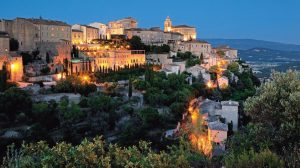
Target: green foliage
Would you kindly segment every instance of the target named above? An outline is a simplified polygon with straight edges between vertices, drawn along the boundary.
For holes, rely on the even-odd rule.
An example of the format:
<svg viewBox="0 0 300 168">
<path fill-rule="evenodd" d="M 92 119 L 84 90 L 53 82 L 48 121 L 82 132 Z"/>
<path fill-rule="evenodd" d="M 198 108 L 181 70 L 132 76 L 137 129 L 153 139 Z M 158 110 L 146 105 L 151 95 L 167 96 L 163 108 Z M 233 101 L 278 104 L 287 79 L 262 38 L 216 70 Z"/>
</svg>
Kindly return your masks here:
<svg viewBox="0 0 300 168">
<path fill-rule="evenodd" d="M 135 89 L 140 90 L 145 90 L 151 86 L 149 82 L 142 80 L 138 80 L 134 82 L 134 85 Z"/>
<path fill-rule="evenodd" d="M 218 51 L 217 52 L 218 56 L 223 57 L 225 56 L 225 52 L 220 50 Z"/>
<path fill-rule="evenodd" d="M 154 45 L 150 46 L 146 46 L 146 52 L 148 52 L 158 54 L 169 53 L 170 51 L 170 46 L 165 44 L 161 45 L 163 46 L 158 46 Z"/>
<path fill-rule="evenodd" d="M 15 146 L 10 146 L 7 155 L 3 161 L 2 167 L 29 167 L 33 168 L 46 167 L 137 167 L 142 168 L 146 167 L 165 168 L 176 168 L 178 167 L 185 168 L 192 167 L 189 161 L 193 161 L 196 159 L 200 159 L 205 157 L 196 154 L 190 150 L 189 146 L 182 143 L 179 147 L 172 146 L 169 153 L 162 151 L 158 153 L 153 151 L 150 147 L 151 144 L 143 141 L 139 142 L 137 146 L 132 146 L 124 148 L 116 145 L 106 144 L 101 137 L 95 137 L 92 141 L 84 140 L 80 144 L 76 146 L 63 142 L 57 144 L 50 148 L 45 142 L 41 142 L 28 144 L 23 144 L 20 150 L 15 150 Z"/>
<path fill-rule="evenodd" d="M 0 113 L 3 113 L 7 115 L 11 122 L 15 120 L 17 115 L 21 113 L 23 113 L 26 115 L 31 115 L 32 102 L 30 97 L 29 97 L 28 93 L 18 88 L 14 87 L 13 87 L 6 90 L 2 93 L 0 93 Z"/>
<path fill-rule="evenodd" d="M 131 45 L 131 49 L 134 50 L 144 50 L 145 48 L 145 46 L 143 42 L 142 44 L 141 38 L 138 36 L 133 36 L 129 41 L 129 42 Z"/>
<path fill-rule="evenodd" d="M 81 79 L 77 76 L 69 76 L 65 79 L 63 79 L 57 82 L 57 85 L 53 88 L 54 90 L 54 92 L 63 93 L 79 93 L 82 95 L 86 96 L 90 94 L 91 93 L 96 92 L 97 88 L 97 87 L 95 84 L 86 82 Z"/>
<path fill-rule="evenodd" d="M 135 67 L 130 67 L 132 68 L 126 67 L 123 69 L 116 71 L 112 71 L 108 73 L 99 72 L 95 72 L 95 74 L 94 74 L 97 80 L 97 82 L 116 82 L 122 80 L 129 80 L 129 78 L 137 78 L 145 74 L 145 69 L 144 65 L 138 65 Z"/>
<path fill-rule="evenodd" d="M 130 77 L 129 81 L 128 92 L 128 97 L 131 98 L 132 96 L 132 86 L 133 88 L 132 84 L 132 80 Z"/>
<path fill-rule="evenodd" d="M 254 167 L 259 168 L 266 168 L 264 167 L 273 168 L 282 168 L 284 167 L 284 163 L 278 156 L 267 149 L 266 149 L 259 152 L 255 152 L 254 150 L 245 151 L 239 154 L 238 156 L 230 155 L 226 157 L 225 162 L 226 167 L 231 168 L 239 167 L 240 168 L 250 168 Z"/>
<path fill-rule="evenodd" d="M 192 58 L 196 58 L 194 55 L 193 56 L 191 52 L 187 52 L 183 53 L 179 52 L 177 53 L 177 57 L 183 60 L 192 59 Z"/>
<path fill-rule="evenodd" d="M 244 151 L 248 151 L 252 149 L 256 151 L 259 151 L 265 149 L 271 148 L 273 144 L 272 143 L 272 138 L 267 136 L 271 131 L 265 128 L 258 124 L 249 124 L 238 132 L 233 135 L 227 142 L 228 152 L 234 154 L 234 155 L 238 155 Z"/>
<path fill-rule="evenodd" d="M 239 73 L 239 64 L 236 62 L 232 62 L 232 63 L 228 65 L 227 70 L 228 70 L 236 75 L 240 74 Z"/>
<path fill-rule="evenodd" d="M 246 113 L 251 117 L 253 122 L 262 124 L 266 128 L 272 130 L 272 134 L 267 135 L 273 138 L 271 139 L 279 148 L 285 145 L 299 144 L 300 134 L 300 124 L 299 120 L 300 106 L 300 73 L 296 71 L 289 71 L 285 73 L 276 72 L 272 74 L 272 81 L 264 84 L 258 88 L 256 95 L 252 97 L 247 99 L 245 103 L 245 109 Z"/>
<path fill-rule="evenodd" d="M 198 58 L 189 58 L 186 62 L 186 67 L 191 67 L 201 63 L 201 60 Z"/>
<path fill-rule="evenodd" d="M 70 103 L 68 99 L 68 97 L 62 97 L 58 106 L 59 111 L 61 112 L 64 119 L 65 120 L 75 120 L 79 119 L 84 116 L 84 114 L 81 110 L 79 106 L 73 102 Z"/>
<path fill-rule="evenodd" d="M 145 108 L 139 111 L 139 115 L 143 121 L 143 122 L 145 125 L 145 127 L 153 127 L 151 128 L 159 126 L 161 124 L 160 121 L 161 123 L 161 118 L 157 110 L 153 108 L 149 107 L 150 108 Z"/>
</svg>

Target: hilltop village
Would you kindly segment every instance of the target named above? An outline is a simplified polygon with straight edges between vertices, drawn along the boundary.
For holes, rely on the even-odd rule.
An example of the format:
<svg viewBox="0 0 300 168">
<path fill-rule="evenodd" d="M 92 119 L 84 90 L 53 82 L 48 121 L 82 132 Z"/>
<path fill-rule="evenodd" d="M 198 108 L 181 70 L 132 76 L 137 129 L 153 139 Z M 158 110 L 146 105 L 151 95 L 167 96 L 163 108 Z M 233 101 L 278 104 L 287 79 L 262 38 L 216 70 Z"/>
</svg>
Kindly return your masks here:
<svg viewBox="0 0 300 168">
<path fill-rule="evenodd" d="M 253 96 L 260 85 L 260 81 L 254 76 L 249 65 L 239 59 L 237 50 L 226 46 L 213 47 L 210 43 L 199 39 L 196 28 L 189 25 L 175 25 L 169 16 L 163 21 L 164 27 L 140 28 L 136 19 L 130 17 L 105 23 L 95 22 L 87 25 L 79 24 L 70 25 L 64 22 L 39 18 L 16 18 L 12 20 L 0 19 L 0 93 L 3 98 L 0 102 L 0 128 L 1 150 L 5 152 L 6 146 L 13 142 L 19 144 L 23 141 L 32 142 L 43 140 L 50 144 L 64 141 L 79 145 L 84 138 L 91 139 L 102 134 L 106 142 L 119 144 L 124 146 L 135 145 L 141 140 L 152 141 L 151 147 L 157 150 L 163 150 L 183 140 L 191 145 L 193 152 L 200 153 L 209 158 L 222 157 L 231 146 L 226 142 L 243 127 L 249 123 L 249 117 L 244 114 L 243 103 L 249 96 Z M 13 101 L 7 105 L 7 101 Z"/>
</svg>

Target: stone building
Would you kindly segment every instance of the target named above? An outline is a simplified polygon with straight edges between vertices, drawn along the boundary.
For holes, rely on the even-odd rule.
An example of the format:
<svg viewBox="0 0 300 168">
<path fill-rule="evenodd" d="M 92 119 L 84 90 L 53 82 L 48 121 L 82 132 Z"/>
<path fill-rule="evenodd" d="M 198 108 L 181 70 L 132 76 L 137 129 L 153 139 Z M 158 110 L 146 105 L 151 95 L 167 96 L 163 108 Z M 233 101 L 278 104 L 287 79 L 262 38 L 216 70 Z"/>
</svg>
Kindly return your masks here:
<svg viewBox="0 0 300 168">
<path fill-rule="evenodd" d="M 236 49 L 231 48 L 228 46 L 220 46 L 216 48 L 215 47 L 216 52 L 220 51 L 223 52 L 225 57 L 228 58 L 237 59 L 238 55 L 238 50 Z"/>
<path fill-rule="evenodd" d="M 108 28 L 106 24 L 101 23 L 97 22 L 95 22 L 88 25 L 98 29 L 99 36 L 97 37 L 100 39 L 107 39 L 107 28 Z"/>
<path fill-rule="evenodd" d="M 147 45 L 160 45 L 164 43 L 164 32 L 158 28 L 143 29 L 141 28 L 132 28 L 130 29 L 126 29 L 125 32 L 127 36 L 128 39 L 130 39 L 134 36 L 136 36 L 140 37 L 142 42 Z"/>
<path fill-rule="evenodd" d="M 0 25 L 0 30 L 7 32 L 11 38 L 18 40 L 19 44 L 19 51 L 33 51 L 39 43 L 44 42 L 59 42 L 62 40 L 66 40 L 71 41 L 71 26 L 65 23 L 60 21 L 50 20 L 46 20 L 41 18 L 37 19 L 31 18 L 32 19 L 22 18 L 17 18 L 13 20 L 1 20 Z"/>
<path fill-rule="evenodd" d="M 212 49 L 211 44 L 205 41 L 193 40 L 191 41 L 186 41 L 180 42 L 176 44 L 175 43 L 174 49 L 175 51 L 179 51 L 184 53 L 185 52 L 190 52 L 194 55 L 200 58 L 201 56 L 202 55 L 203 55 L 203 59 L 209 58 L 212 54 Z"/>
<path fill-rule="evenodd" d="M 165 21 L 164 24 L 164 31 L 167 32 L 175 32 L 179 33 L 183 35 L 183 40 L 186 41 L 191 40 L 195 40 L 197 37 L 196 28 L 191 26 L 184 25 L 180 25 L 174 26 L 173 27 L 172 22 L 169 16 L 168 16 Z"/>
<path fill-rule="evenodd" d="M 6 54 L 4 55 L 8 54 L 9 50 L 9 37 L 8 33 L 0 31 L 0 57 L 2 54 Z"/>
<path fill-rule="evenodd" d="M 142 42 L 147 45 L 160 45 L 173 43 L 183 40 L 183 35 L 179 33 L 173 32 L 166 32 L 162 31 L 159 27 L 153 27 L 155 28 L 146 29 L 138 28 L 126 29 L 125 32 L 127 36 L 128 39 L 130 39 L 134 36 L 136 36 L 140 37 Z"/>
<path fill-rule="evenodd" d="M 72 29 L 72 44 L 76 45 L 77 44 L 83 44 L 84 40 L 83 35 L 83 31 L 74 29 Z"/>
<path fill-rule="evenodd" d="M 125 35 L 125 29 L 137 28 L 137 26 L 138 22 L 133 18 L 131 17 L 127 17 L 129 18 L 119 19 L 121 20 L 112 21 L 108 23 L 108 31 L 107 36 L 109 40 L 111 37 L 111 35 Z"/>
<path fill-rule="evenodd" d="M 92 52 L 85 52 L 85 53 L 88 57 L 93 59 L 95 64 L 95 70 L 106 69 L 118 70 L 119 68 L 123 68 L 126 66 L 130 67 L 133 66 L 138 65 L 142 65 L 146 63 L 145 52 L 146 51 L 140 50 L 98 50 L 100 51 Z"/>
<path fill-rule="evenodd" d="M 82 31 L 82 35 L 83 39 L 82 43 L 91 43 L 91 41 L 95 39 L 99 39 L 99 29 L 91 26 L 86 25 L 82 25 L 76 24 L 72 26 L 72 32 L 77 33 L 77 35 L 79 35 L 78 30 Z M 74 33 L 73 35 L 75 35 Z M 76 40 L 75 38 L 74 40 Z"/>
</svg>

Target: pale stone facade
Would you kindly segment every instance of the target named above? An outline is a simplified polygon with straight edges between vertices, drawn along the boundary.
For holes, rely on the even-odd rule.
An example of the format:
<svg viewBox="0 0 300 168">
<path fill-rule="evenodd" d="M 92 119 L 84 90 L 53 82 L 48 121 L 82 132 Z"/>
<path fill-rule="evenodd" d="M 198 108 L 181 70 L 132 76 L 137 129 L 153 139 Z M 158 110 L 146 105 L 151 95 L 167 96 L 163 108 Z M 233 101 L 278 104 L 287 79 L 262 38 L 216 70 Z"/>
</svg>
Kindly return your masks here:
<svg viewBox="0 0 300 168">
<path fill-rule="evenodd" d="M 94 68 L 96 71 L 102 69 L 110 69 L 117 70 L 120 68 L 124 68 L 125 66 L 129 66 L 129 67 L 139 64 L 137 65 L 142 65 L 146 63 L 145 52 L 142 50 L 98 50 L 100 51 L 92 52 L 85 52 L 85 56 L 86 55 L 94 60 L 95 68 Z"/>
<path fill-rule="evenodd" d="M 107 25 L 102 23 L 96 22 L 90 24 L 88 25 L 94 27 L 98 29 L 99 37 L 97 38 L 102 39 L 107 39 L 107 29 L 108 29 Z"/>
<path fill-rule="evenodd" d="M 74 45 L 79 44 L 83 44 L 84 40 L 83 35 L 83 31 L 79 30 L 72 29 L 72 44 L 76 44 Z"/>
<path fill-rule="evenodd" d="M 35 49 L 38 42 L 59 42 L 62 40 L 66 40 L 71 41 L 71 26 L 65 23 L 60 21 L 49 20 L 41 19 L 43 18 L 37 19 L 17 18 L 13 20 L 1 20 L 0 25 L 0 30 L 7 32 L 11 38 L 18 40 L 19 44 L 19 50 L 22 51 L 31 51 Z"/>
<path fill-rule="evenodd" d="M 239 103 L 235 101 L 223 101 L 221 102 L 222 106 L 222 110 L 221 115 L 226 121 L 224 122 L 229 123 L 231 123 L 232 121 L 233 125 L 233 131 L 237 131 L 238 129 L 238 111 Z"/>
<path fill-rule="evenodd" d="M 184 41 L 195 40 L 197 37 L 196 28 L 194 27 L 189 26 L 185 25 L 181 25 L 175 26 L 172 25 L 172 22 L 169 16 L 168 16 L 165 21 L 164 24 L 164 31 L 167 32 L 175 32 L 179 33 L 183 35 L 183 39 Z"/>
<path fill-rule="evenodd" d="M 112 21 L 108 23 L 108 29 L 107 38 L 110 39 L 111 37 L 111 35 L 125 35 L 125 29 L 137 28 L 137 24 L 138 24 L 136 20 L 134 18 L 130 17 L 122 19 L 119 20 L 113 21 Z"/>
<path fill-rule="evenodd" d="M 227 124 L 224 124 L 218 121 L 216 121 L 208 123 L 208 136 L 210 141 L 215 143 L 225 148 L 225 141 L 227 138 L 227 134 L 228 128 Z"/>
<path fill-rule="evenodd" d="M 200 58 L 201 55 L 203 55 L 203 59 L 208 58 L 212 55 L 212 49 L 211 44 L 208 43 L 204 41 L 192 40 L 194 41 L 187 41 L 181 42 L 176 44 L 174 48 L 175 51 L 186 52 L 190 52 L 194 55 Z"/>
<path fill-rule="evenodd" d="M 8 54 L 10 48 L 9 45 L 9 37 L 7 33 L 5 32 L 1 32 L 0 30 L 0 57 L 3 53 L 4 55 Z"/>
<path fill-rule="evenodd" d="M 16 53 L 12 53 L 8 55 L 0 55 L 0 70 L 2 70 L 3 66 L 6 65 L 6 70 L 7 70 L 9 74 L 8 79 L 13 82 L 17 82 L 22 81 L 23 75 L 23 64 L 22 57 L 17 55 L 14 54 Z M 13 54 L 14 56 L 11 55 Z"/>
<path fill-rule="evenodd" d="M 143 29 L 139 28 L 134 28 L 130 29 L 126 29 L 125 31 L 128 39 L 130 39 L 134 36 L 136 36 L 140 37 L 142 42 L 147 45 L 159 45 L 163 44 L 164 40 L 164 32 L 162 31 L 158 28 Z"/>
<path fill-rule="evenodd" d="M 81 30 L 83 33 L 83 39 L 82 43 L 91 43 L 91 41 L 95 39 L 99 39 L 99 29 L 96 28 L 91 26 L 83 25 L 76 24 L 72 26 L 72 30 L 74 31 L 75 30 Z"/>
<path fill-rule="evenodd" d="M 157 27 L 153 28 L 147 29 L 138 28 L 126 29 L 125 32 L 127 36 L 128 39 L 130 39 L 134 36 L 136 36 L 140 37 L 142 42 L 147 45 L 160 45 L 172 43 L 183 40 L 183 35 L 179 33 L 173 32 L 164 32 Z"/>
<path fill-rule="evenodd" d="M 146 56 L 147 62 L 152 64 L 156 64 L 164 66 L 166 64 L 171 64 L 173 61 L 171 57 L 170 59 L 170 54 L 168 53 L 164 54 L 160 54 L 148 53 Z"/>
</svg>

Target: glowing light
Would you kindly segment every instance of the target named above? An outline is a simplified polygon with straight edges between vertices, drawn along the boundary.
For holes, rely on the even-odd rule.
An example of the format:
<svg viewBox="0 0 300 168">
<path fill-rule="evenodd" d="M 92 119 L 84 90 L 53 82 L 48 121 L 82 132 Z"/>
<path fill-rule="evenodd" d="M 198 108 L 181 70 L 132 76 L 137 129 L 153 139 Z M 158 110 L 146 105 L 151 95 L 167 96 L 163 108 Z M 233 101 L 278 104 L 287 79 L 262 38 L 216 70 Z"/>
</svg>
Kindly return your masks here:
<svg viewBox="0 0 300 168">
<path fill-rule="evenodd" d="M 210 88 L 214 87 L 213 86 L 213 83 L 210 81 L 207 82 L 207 87 Z"/>
<path fill-rule="evenodd" d="M 11 65 L 11 69 L 13 70 L 17 67 L 16 66 L 13 62 Z"/>
<path fill-rule="evenodd" d="M 90 80 L 89 76 L 85 75 L 83 77 L 82 75 L 82 80 L 85 82 L 89 82 Z"/>
<path fill-rule="evenodd" d="M 62 74 L 60 73 L 58 74 L 57 75 L 57 79 L 62 79 Z"/>
</svg>

